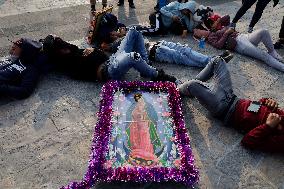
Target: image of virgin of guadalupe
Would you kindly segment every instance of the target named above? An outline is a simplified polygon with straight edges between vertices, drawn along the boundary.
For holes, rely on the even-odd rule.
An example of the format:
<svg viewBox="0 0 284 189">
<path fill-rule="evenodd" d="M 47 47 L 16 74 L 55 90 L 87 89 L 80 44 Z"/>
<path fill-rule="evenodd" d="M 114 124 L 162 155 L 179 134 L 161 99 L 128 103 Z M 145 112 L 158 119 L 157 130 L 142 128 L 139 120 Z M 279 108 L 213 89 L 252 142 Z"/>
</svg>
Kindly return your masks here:
<svg viewBox="0 0 284 189">
<path fill-rule="evenodd" d="M 158 165 L 159 161 L 158 157 L 160 153 L 159 152 L 155 153 L 156 150 L 161 149 L 161 142 L 157 133 L 156 123 L 155 123 L 154 119 L 151 119 L 149 113 L 150 112 L 154 113 L 155 111 L 151 104 L 147 103 L 141 94 L 139 93 L 134 95 L 134 103 L 132 109 L 130 106 L 130 110 L 133 109 L 131 113 L 128 113 L 131 117 L 129 125 L 126 129 L 126 132 L 128 136 L 128 147 L 129 152 L 128 157 L 128 163 L 135 166 L 153 166 Z"/>
</svg>

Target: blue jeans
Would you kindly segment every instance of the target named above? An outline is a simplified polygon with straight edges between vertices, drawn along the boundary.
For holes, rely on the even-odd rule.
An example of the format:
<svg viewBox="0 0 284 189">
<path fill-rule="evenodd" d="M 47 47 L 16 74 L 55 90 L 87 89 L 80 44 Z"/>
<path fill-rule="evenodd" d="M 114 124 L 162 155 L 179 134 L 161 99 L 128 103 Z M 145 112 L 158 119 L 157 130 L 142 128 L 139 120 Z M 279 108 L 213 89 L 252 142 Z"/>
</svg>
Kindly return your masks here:
<svg viewBox="0 0 284 189">
<path fill-rule="evenodd" d="M 162 62 L 166 62 L 170 63 L 181 64 L 194 67 L 200 67 L 202 68 L 206 66 L 211 59 L 211 57 L 202 54 L 191 49 L 190 47 L 176 43 L 164 41 L 162 41 L 156 51 L 155 58 L 157 61 Z"/>
<path fill-rule="evenodd" d="M 196 97 L 201 104 L 212 114 L 217 117 L 223 115 L 224 111 L 225 111 L 234 95 L 233 93 L 231 80 L 229 71 L 228 70 L 226 64 L 224 60 L 218 57 L 216 57 L 197 75 L 196 80 L 190 80 L 179 86 L 180 94 Z M 208 83 L 209 82 L 205 82 L 212 78 L 212 82 Z"/>
<path fill-rule="evenodd" d="M 109 60 L 110 64 L 108 68 L 108 73 L 111 78 L 111 79 L 120 80 L 129 69 L 132 68 L 136 69 L 140 74 L 142 77 L 153 78 L 157 77 L 158 74 L 157 69 L 147 64 L 149 60 L 148 59 L 148 54 L 145 47 L 144 42 L 143 36 L 139 32 L 134 29 L 130 29 L 118 48 L 117 52 L 111 56 Z"/>
</svg>

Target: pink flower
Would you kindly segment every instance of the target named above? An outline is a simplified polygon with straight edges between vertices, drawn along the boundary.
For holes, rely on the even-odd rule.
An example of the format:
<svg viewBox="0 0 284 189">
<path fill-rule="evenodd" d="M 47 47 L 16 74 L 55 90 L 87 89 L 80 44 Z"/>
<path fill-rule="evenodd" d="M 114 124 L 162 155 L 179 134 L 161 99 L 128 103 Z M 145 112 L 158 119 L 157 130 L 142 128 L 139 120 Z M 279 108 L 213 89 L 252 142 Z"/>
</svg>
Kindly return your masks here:
<svg viewBox="0 0 284 189">
<path fill-rule="evenodd" d="M 108 160 L 104 163 L 104 167 L 107 168 L 111 168 L 113 163 L 113 161 L 112 160 Z"/>
<path fill-rule="evenodd" d="M 171 113 L 169 112 L 164 112 L 163 111 L 162 116 L 167 117 L 171 116 Z"/>
<path fill-rule="evenodd" d="M 173 163 L 175 167 L 177 167 L 178 168 L 181 164 L 181 160 L 179 159 L 175 159 Z"/>
<path fill-rule="evenodd" d="M 120 114 L 120 112 L 118 111 L 114 111 L 113 114 L 115 116 L 119 116 Z"/>
</svg>

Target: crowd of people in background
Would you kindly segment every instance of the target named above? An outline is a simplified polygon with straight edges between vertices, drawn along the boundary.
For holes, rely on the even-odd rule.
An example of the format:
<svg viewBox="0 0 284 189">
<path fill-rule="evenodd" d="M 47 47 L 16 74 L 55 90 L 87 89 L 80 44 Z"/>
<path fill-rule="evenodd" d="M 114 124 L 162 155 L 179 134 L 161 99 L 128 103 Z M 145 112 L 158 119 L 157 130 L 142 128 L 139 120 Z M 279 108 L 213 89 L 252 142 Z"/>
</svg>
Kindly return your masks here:
<svg viewBox="0 0 284 189">
<path fill-rule="evenodd" d="M 150 26 L 143 26 L 137 25 L 129 26 L 119 23 L 116 16 L 109 13 L 104 16 L 104 24 L 99 25 L 99 39 L 94 47 L 83 49 L 64 40 L 58 36 L 50 35 L 38 41 L 27 38 L 23 38 L 14 42 L 7 57 L 0 62 L 0 94 L 19 99 L 27 98 L 33 91 L 40 76 L 55 70 L 68 75 L 75 79 L 95 81 L 122 80 L 129 68 L 134 68 L 139 72 L 141 77 L 156 81 L 166 81 L 175 82 L 182 96 L 194 97 L 216 118 L 223 121 L 224 125 L 233 127 L 245 134 L 241 144 L 249 148 L 284 153 L 284 110 L 279 108 L 275 100 L 266 97 L 257 101 L 239 98 L 234 93 L 229 71 L 227 65 L 233 57 L 232 51 L 255 58 L 284 73 L 284 59 L 276 50 L 284 47 L 284 16 L 283 18 L 278 40 L 273 44 L 272 37 L 267 29 L 252 30 L 261 17 L 263 11 L 271 0 L 244 0 L 232 22 L 229 15 L 220 15 L 214 12 L 211 7 L 199 5 L 194 1 L 175 1 L 161 7 L 158 0 L 154 12 L 149 15 Z M 224 49 L 223 53 L 219 55 L 206 55 L 193 50 L 190 46 L 165 40 L 149 43 L 144 37 L 170 34 L 186 37 L 189 33 L 195 37 L 206 41 L 215 48 Z M 202 69 L 195 79 L 183 82 L 163 70 L 153 67 L 153 62 L 177 64 L 181 64 Z M 256 9 L 248 29 L 248 34 L 239 33 L 236 29 L 236 23 L 256 1 Z M 92 12 L 96 11 L 96 0 L 90 0 Z M 267 52 L 256 47 L 261 42 L 265 45 Z M 133 0 L 128 0 L 130 8 L 135 8 Z M 102 0 L 103 7 L 107 7 L 107 0 Z M 125 1 L 119 0 L 117 6 L 122 6 Z M 279 0 L 273 0 L 275 8 Z"/>
</svg>

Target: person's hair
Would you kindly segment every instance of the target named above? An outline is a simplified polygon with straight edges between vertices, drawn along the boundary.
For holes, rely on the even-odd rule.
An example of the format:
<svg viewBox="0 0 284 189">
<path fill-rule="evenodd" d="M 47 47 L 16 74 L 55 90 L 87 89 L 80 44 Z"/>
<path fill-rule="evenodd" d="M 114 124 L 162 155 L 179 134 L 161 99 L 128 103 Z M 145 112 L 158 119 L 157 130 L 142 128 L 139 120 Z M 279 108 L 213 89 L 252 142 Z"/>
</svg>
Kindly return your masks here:
<svg viewBox="0 0 284 189">
<path fill-rule="evenodd" d="M 183 24 L 181 23 L 173 22 L 173 24 L 171 26 L 171 33 L 173 33 L 175 35 L 181 35 L 182 34 L 184 29 L 185 29 Z"/>
<path fill-rule="evenodd" d="M 51 35 L 51 34 L 46 37 L 46 38 L 42 40 L 43 44 L 43 51 L 47 53 L 47 54 L 54 55 L 59 52 L 63 49 L 68 49 L 72 50 L 77 47 L 76 46 L 69 43 L 65 41 L 61 38 L 57 36 Z"/>
<path fill-rule="evenodd" d="M 138 102 L 140 98 L 141 99 L 142 98 L 142 94 L 141 93 L 137 93 L 133 95 L 135 96 L 133 97 L 136 102 Z"/>
</svg>

